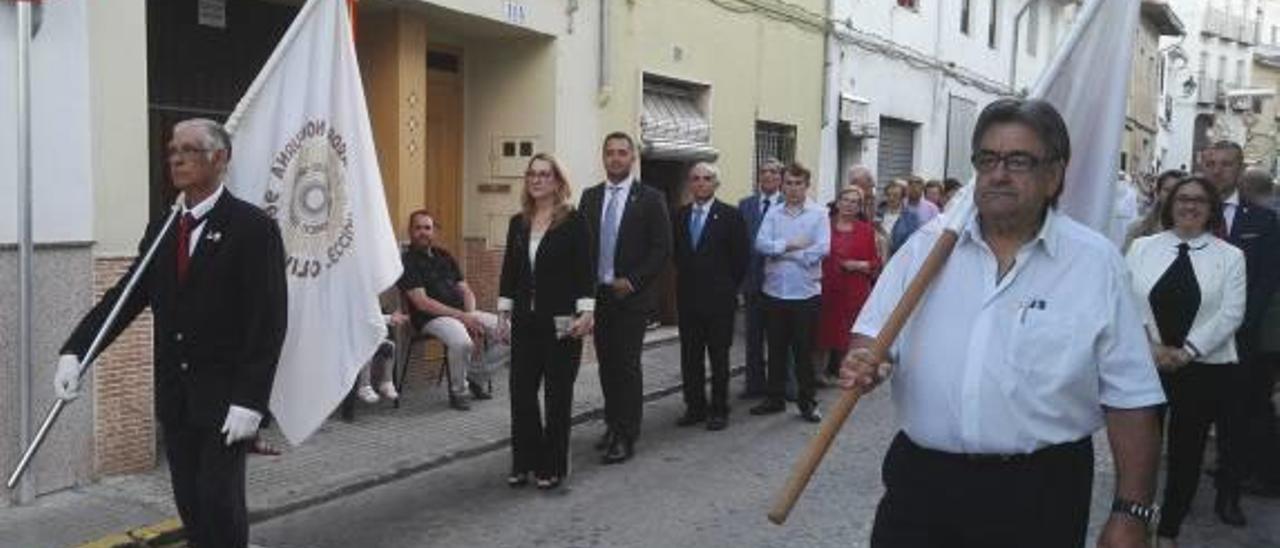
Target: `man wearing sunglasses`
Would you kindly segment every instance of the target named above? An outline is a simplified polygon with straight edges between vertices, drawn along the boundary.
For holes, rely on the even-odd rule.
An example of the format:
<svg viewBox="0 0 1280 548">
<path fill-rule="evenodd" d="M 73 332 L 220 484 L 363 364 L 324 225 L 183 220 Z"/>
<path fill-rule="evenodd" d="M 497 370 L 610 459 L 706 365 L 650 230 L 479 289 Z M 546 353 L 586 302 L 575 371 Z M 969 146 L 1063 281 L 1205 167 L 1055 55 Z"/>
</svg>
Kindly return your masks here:
<svg viewBox="0 0 1280 548">
<path fill-rule="evenodd" d="M 1079 547 L 1085 544 L 1094 469 L 1092 434 L 1106 426 L 1116 470 L 1113 510 L 1100 535 L 1099 547 L 1146 547 L 1147 529 L 1157 513 L 1152 504 L 1159 451 L 1155 407 L 1165 401 L 1132 297 L 1125 263 L 1111 242 L 1056 210 L 1071 152 L 1066 123 L 1049 103 L 1036 100 L 1001 99 L 986 107 L 977 121 L 973 137 L 976 216 L 963 224 L 953 252 L 888 353 L 893 363 L 876 363 L 868 349 L 942 233 L 937 223 L 920 230 L 890 260 L 854 326 L 852 348 L 841 369 L 841 387 L 872 389 L 893 370 L 892 393 L 901 427 L 886 457 L 883 474 L 886 492 L 879 505 L 871 537 L 872 547 Z"/>
</svg>

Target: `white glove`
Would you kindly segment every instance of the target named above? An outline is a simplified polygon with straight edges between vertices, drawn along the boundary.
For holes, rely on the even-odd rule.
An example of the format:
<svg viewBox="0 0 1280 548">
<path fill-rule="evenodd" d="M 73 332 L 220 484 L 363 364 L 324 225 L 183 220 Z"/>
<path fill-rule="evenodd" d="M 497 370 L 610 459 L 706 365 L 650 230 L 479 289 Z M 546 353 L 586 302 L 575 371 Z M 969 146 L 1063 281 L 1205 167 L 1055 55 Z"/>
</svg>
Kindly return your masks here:
<svg viewBox="0 0 1280 548">
<path fill-rule="evenodd" d="M 54 376 L 54 392 L 57 398 L 70 402 L 79 396 L 80 371 L 81 365 L 78 357 L 72 354 L 64 354 L 59 358 Z"/>
<path fill-rule="evenodd" d="M 252 439 L 257 431 L 263 415 L 253 410 L 234 405 L 230 405 L 229 409 L 220 432 L 226 434 L 225 444 L 229 446 L 235 442 Z"/>
</svg>

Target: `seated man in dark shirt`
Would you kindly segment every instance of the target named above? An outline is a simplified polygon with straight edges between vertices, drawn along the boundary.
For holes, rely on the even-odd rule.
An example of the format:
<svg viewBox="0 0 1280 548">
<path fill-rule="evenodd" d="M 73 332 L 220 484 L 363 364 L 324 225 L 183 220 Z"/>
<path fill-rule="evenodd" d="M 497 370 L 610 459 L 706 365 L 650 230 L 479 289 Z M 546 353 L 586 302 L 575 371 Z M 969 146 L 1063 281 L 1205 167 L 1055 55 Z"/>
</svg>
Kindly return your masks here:
<svg viewBox="0 0 1280 548">
<path fill-rule="evenodd" d="M 418 210 L 410 215 L 410 247 L 402 256 L 404 272 L 397 284 L 410 303 L 410 318 L 415 330 L 438 339 L 446 348 L 449 365 L 451 407 L 464 411 L 470 408 L 467 396 L 468 385 L 475 400 L 489 399 L 489 376 L 497 361 L 496 352 L 485 351 L 490 346 L 497 347 L 497 318 L 494 314 L 476 309 L 475 296 L 463 277 L 457 263 L 447 251 L 434 245 L 435 221 L 425 210 Z"/>
</svg>

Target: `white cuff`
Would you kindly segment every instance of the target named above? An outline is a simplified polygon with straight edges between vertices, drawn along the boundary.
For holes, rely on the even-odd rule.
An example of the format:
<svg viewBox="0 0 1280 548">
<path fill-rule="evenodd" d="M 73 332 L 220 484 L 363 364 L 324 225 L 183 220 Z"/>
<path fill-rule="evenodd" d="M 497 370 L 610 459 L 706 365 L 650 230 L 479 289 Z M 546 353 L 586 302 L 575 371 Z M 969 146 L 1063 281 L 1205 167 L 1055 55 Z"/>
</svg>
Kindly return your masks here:
<svg viewBox="0 0 1280 548">
<path fill-rule="evenodd" d="M 500 312 L 509 312 L 513 310 L 514 303 L 512 299 L 505 297 L 499 297 L 497 303 L 497 310 Z"/>
<path fill-rule="evenodd" d="M 579 298 L 576 303 L 576 309 L 578 313 L 590 312 L 594 313 L 595 303 L 595 298 Z"/>
</svg>

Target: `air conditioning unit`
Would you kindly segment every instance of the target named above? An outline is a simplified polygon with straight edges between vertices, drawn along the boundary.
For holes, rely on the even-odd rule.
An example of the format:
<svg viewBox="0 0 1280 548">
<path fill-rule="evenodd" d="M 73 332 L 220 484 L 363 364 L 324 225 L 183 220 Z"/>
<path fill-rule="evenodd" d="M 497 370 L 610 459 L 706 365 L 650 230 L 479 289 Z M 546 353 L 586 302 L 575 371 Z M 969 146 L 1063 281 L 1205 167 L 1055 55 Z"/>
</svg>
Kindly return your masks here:
<svg viewBox="0 0 1280 548">
<path fill-rule="evenodd" d="M 856 137 L 867 136 L 874 133 L 874 125 L 869 119 L 869 112 L 870 100 L 864 98 L 848 95 L 842 95 L 839 114 L 839 120 L 847 124 L 852 135 Z"/>
</svg>

